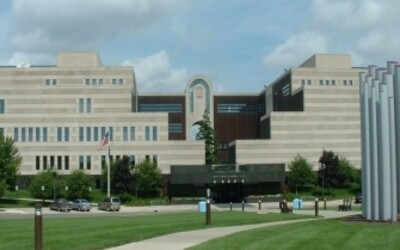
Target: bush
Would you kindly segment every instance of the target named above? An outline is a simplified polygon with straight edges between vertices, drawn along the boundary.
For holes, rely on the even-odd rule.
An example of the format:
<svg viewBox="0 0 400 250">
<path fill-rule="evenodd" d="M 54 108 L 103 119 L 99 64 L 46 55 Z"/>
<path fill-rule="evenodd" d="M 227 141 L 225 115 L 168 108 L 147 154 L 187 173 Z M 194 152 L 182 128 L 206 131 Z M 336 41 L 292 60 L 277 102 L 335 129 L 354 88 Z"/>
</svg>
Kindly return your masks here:
<svg viewBox="0 0 400 250">
<path fill-rule="evenodd" d="M 327 189 L 323 189 L 319 187 L 314 187 L 314 188 L 311 193 L 312 193 L 313 196 L 318 197 L 334 196 L 334 194 L 330 191 L 325 190 Z"/>
</svg>

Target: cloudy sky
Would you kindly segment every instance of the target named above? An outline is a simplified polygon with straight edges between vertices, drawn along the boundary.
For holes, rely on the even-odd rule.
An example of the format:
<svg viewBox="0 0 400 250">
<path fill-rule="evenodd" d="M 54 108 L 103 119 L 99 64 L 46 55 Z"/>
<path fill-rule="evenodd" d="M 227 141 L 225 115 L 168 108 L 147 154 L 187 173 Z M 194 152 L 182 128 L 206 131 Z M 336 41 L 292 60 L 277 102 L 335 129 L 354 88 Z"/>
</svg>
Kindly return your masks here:
<svg viewBox="0 0 400 250">
<path fill-rule="evenodd" d="M 388 60 L 400 60 L 400 1 L 396 0 L 223 0 L 41 0 L 5 0 L 0 2 L 0 65 L 15 65 L 26 62 L 33 65 L 56 64 L 56 54 L 60 51 L 95 51 L 99 53 L 104 65 L 132 65 L 135 70 L 139 91 L 143 93 L 166 91 L 171 92 L 182 92 L 190 78 L 196 74 L 202 74 L 210 78 L 216 92 L 258 92 L 282 73 L 285 68 L 296 67 L 314 53 L 351 53 L 354 66 L 365 66 L 369 64 L 383 65 Z"/>
</svg>

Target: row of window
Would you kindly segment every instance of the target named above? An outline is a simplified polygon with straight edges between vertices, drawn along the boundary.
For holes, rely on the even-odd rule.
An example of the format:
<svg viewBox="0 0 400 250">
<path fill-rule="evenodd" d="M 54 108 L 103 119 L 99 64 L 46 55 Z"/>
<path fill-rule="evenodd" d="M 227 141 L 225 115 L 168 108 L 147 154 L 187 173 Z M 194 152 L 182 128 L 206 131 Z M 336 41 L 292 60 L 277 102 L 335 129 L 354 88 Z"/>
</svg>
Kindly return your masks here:
<svg viewBox="0 0 400 250">
<path fill-rule="evenodd" d="M 41 142 L 47 142 L 49 137 L 48 132 L 49 131 L 48 127 L 15 127 L 13 139 L 17 142 L 34 142 L 32 141 Z M 109 134 L 109 140 L 113 142 L 114 128 L 112 127 L 79 127 L 78 132 L 79 130 L 79 141 L 98 141 L 102 140 L 108 128 Z M 56 127 L 56 142 L 66 142 L 70 141 L 70 127 Z M 135 141 L 136 139 L 135 127 L 131 126 L 129 127 L 127 126 L 122 128 L 122 141 Z M 154 126 L 155 127 L 145 126 L 145 141 L 158 141 L 158 128 Z M 0 133 L 4 135 L 4 128 L 0 128 Z"/>
<path fill-rule="evenodd" d="M 35 156 L 35 170 L 45 170 L 49 169 L 58 170 L 70 170 L 70 156 L 65 156 L 58 155 L 56 156 Z M 79 165 L 79 169 L 84 170 L 92 170 L 92 157 L 89 155 L 80 155 L 78 158 Z M 156 164 L 158 164 L 158 156 L 153 154 L 151 158 L 150 155 L 146 155 L 144 160 L 151 161 Z M 103 170 L 106 166 L 107 162 L 106 159 L 107 155 L 101 155 L 101 165 Z M 131 165 L 136 165 L 136 155 L 130 155 L 130 161 Z M 123 158 L 119 155 L 116 156 L 110 155 L 110 161 L 119 160 Z"/>
<path fill-rule="evenodd" d="M 89 78 L 85 79 L 85 84 L 88 85 L 103 85 L 104 83 L 104 79 L 98 78 Z M 56 79 L 45 79 L 44 81 L 45 85 L 56 85 L 58 84 L 58 80 Z M 115 79 L 111 79 L 111 83 L 114 85 L 120 84 L 119 85 L 125 84 L 124 83 L 124 79 L 117 78 L 119 79 L 113 78 Z"/>
<path fill-rule="evenodd" d="M 336 84 L 336 80 L 331 80 L 328 79 L 324 80 L 319 80 L 319 85 L 330 85 L 335 86 Z M 303 86 L 308 85 L 312 85 L 312 81 L 313 82 L 311 79 L 301 79 L 301 85 Z M 342 80 L 342 85 L 347 86 L 352 86 L 353 84 L 353 80 Z"/>
<path fill-rule="evenodd" d="M 181 104 L 144 104 L 144 103 L 139 105 L 139 112 L 161 112 L 178 113 L 182 113 L 183 111 L 183 105 Z"/>
</svg>

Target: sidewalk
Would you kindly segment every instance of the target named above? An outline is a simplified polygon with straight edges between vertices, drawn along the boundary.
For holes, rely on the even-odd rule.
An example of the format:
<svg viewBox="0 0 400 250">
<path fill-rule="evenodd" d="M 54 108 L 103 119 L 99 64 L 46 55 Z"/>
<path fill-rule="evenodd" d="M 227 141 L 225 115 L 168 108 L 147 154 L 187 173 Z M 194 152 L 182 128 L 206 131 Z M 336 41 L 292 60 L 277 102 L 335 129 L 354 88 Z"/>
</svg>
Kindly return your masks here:
<svg viewBox="0 0 400 250">
<path fill-rule="evenodd" d="M 181 250 L 210 240 L 216 238 L 239 232 L 263 227 L 286 224 L 297 223 L 309 220 L 315 220 L 320 218 L 313 218 L 309 219 L 272 222 L 259 224 L 225 227 L 221 227 L 182 232 L 175 233 L 153 238 L 116 247 L 110 248 L 107 250 L 127 250 L 136 249 L 157 250 L 161 249 L 166 250 Z M 325 218 L 338 218 L 361 213 L 360 211 L 352 211 L 340 212 L 332 210 L 324 210 L 320 208 L 319 215 Z M 277 204 L 267 204 L 263 203 L 263 209 L 267 212 L 280 213 L 279 209 L 276 208 Z M 256 212 L 258 208 L 258 204 L 249 204 L 245 207 L 247 212 Z M 307 210 L 295 210 L 294 213 L 301 214 L 314 215 L 315 211 L 309 209 Z M 211 210 L 224 210 L 231 209 L 226 204 L 223 208 L 214 205 Z M 328 205 L 329 206 L 340 204 L 340 201 L 330 201 Z M 311 204 L 305 204 L 305 206 L 313 206 Z M 237 205 L 234 210 L 238 210 Z"/>
</svg>

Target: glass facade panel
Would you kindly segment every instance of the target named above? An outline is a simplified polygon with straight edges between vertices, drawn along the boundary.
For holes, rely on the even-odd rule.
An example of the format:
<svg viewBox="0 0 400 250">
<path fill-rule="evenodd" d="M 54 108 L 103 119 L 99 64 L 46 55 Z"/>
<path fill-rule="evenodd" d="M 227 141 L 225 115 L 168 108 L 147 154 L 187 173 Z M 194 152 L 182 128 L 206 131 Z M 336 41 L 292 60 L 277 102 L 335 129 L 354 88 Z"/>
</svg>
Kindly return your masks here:
<svg viewBox="0 0 400 250">
<path fill-rule="evenodd" d="M 177 113 L 181 113 L 183 112 L 183 108 L 182 104 L 140 104 L 139 108 L 139 112 L 162 112 Z"/>
<path fill-rule="evenodd" d="M 180 123 L 169 123 L 169 133 L 182 133 L 183 131 L 183 125 Z"/>
</svg>

